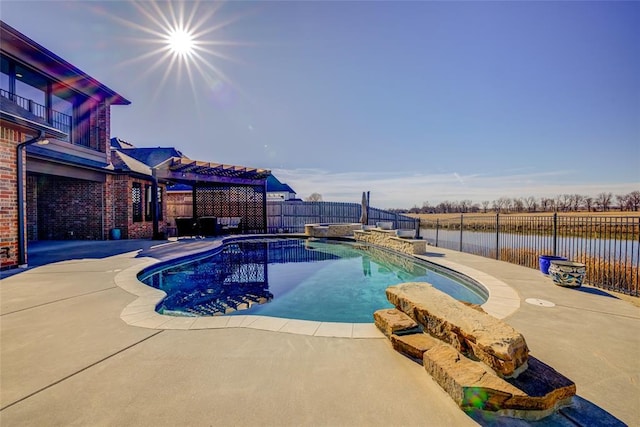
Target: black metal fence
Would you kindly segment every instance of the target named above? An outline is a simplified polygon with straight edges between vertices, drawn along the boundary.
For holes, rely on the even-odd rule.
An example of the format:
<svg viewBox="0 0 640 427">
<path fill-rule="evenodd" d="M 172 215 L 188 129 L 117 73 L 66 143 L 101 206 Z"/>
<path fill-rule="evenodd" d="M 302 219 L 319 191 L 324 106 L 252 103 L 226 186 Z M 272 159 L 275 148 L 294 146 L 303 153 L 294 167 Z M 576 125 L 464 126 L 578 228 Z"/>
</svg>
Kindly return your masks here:
<svg viewBox="0 0 640 427">
<path fill-rule="evenodd" d="M 267 232 L 272 233 L 286 232 L 291 233 L 303 233 L 305 224 L 330 223 L 359 223 L 362 212 L 362 205 L 357 203 L 325 202 L 282 201 L 284 202 L 267 202 Z M 368 211 L 368 224 L 374 225 L 380 221 L 392 221 L 394 229 L 409 229 L 416 230 L 420 220 L 400 214 L 370 207 Z"/>
<path fill-rule="evenodd" d="M 556 255 L 587 264 L 586 282 L 597 287 L 640 297 L 640 217 L 579 216 L 554 214 L 541 216 L 500 215 L 490 216 L 464 216 L 448 219 L 421 219 L 422 236 L 435 246 L 466 252 L 509 262 L 538 269 L 538 256 L 543 255 Z"/>
</svg>

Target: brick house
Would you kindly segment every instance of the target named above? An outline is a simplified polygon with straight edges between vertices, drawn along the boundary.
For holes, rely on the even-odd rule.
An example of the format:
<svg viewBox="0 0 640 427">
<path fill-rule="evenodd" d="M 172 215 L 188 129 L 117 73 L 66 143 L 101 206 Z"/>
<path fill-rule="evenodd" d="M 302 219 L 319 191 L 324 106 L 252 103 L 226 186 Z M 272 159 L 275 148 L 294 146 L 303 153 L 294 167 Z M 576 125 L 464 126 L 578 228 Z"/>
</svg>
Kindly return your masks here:
<svg viewBox="0 0 640 427">
<path fill-rule="evenodd" d="M 193 218 L 239 218 L 238 233 L 258 233 L 266 231 L 266 181 L 270 174 L 268 170 L 190 160 L 174 148 L 137 148 L 117 138 L 110 139 L 110 107 L 128 105 L 130 101 L 0 20 L 0 270 L 28 265 L 26 241 L 72 239 L 101 240 L 112 238 L 156 238 L 164 236 L 171 221 L 167 221 L 166 185 L 170 183 L 188 184 L 192 187 Z"/>
<path fill-rule="evenodd" d="M 107 239 L 112 229 L 119 228 L 127 238 L 152 237 L 149 195 L 154 184 L 151 169 L 122 154 L 113 158 L 110 146 L 110 109 L 112 105 L 129 105 L 130 101 L 0 20 L 0 65 L 0 270 L 27 264 L 26 241 L 70 239 Z M 160 182 L 160 194 L 164 187 Z"/>
<path fill-rule="evenodd" d="M 133 159 L 154 172 L 157 179 L 165 185 L 163 192 L 157 194 L 162 197 L 159 221 L 170 235 L 179 229 L 178 220 L 182 219 L 192 223 L 202 219 L 202 224 L 213 221 L 215 225 L 202 228 L 198 231 L 205 235 L 214 235 L 216 229 L 225 227 L 225 222 L 235 218 L 239 222 L 234 231 L 242 233 L 259 233 L 266 232 L 266 205 L 268 198 L 270 171 L 262 169 L 191 160 L 173 147 L 138 148 L 124 140 L 112 137 L 111 144 L 114 158 L 124 156 Z M 214 234 L 207 234 L 205 228 L 210 232 Z"/>
</svg>

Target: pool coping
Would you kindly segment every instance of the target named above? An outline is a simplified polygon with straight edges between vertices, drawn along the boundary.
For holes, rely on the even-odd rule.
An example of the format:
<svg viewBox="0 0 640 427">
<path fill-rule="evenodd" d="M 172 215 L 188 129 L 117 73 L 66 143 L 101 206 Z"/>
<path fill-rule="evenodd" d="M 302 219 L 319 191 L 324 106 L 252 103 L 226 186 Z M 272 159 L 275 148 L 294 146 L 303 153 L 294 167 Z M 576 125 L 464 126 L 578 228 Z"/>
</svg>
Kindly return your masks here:
<svg viewBox="0 0 640 427">
<path fill-rule="evenodd" d="M 153 288 L 139 281 L 137 276 L 142 270 L 165 261 L 150 257 L 142 257 L 141 262 L 118 273 L 114 279 L 116 285 L 125 291 L 138 297 L 123 309 L 120 316 L 123 321 L 129 325 L 144 328 L 159 330 L 190 330 L 236 328 L 246 328 L 321 337 L 365 339 L 381 339 L 385 337 L 373 323 L 350 323 L 313 321 L 283 318 L 259 315 L 209 316 L 193 317 L 179 317 L 159 314 L 155 311 L 156 307 L 167 294 L 163 291 Z M 487 313 L 499 319 L 507 317 L 520 307 L 520 298 L 516 291 L 504 282 L 488 274 L 454 262 L 440 259 L 436 260 L 424 255 L 414 255 L 414 257 L 467 276 L 485 288 L 490 298 L 481 306 Z M 225 239 L 214 241 L 208 249 L 195 252 L 186 256 L 191 256 L 210 251 L 224 244 Z M 175 259 L 183 258 L 182 254 Z M 256 238 L 265 236 L 255 235 Z"/>
</svg>

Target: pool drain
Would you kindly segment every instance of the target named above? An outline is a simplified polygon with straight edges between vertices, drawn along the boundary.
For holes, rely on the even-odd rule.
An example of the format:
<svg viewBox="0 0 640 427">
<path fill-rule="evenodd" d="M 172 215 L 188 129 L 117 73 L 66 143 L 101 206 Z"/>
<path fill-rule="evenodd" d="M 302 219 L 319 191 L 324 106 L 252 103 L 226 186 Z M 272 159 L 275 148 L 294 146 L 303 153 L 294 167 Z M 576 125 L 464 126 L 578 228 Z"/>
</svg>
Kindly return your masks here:
<svg viewBox="0 0 640 427">
<path fill-rule="evenodd" d="M 526 303 L 542 307 L 553 307 L 556 305 L 555 304 L 549 301 L 544 300 L 535 298 L 529 298 L 525 300 Z"/>
</svg>

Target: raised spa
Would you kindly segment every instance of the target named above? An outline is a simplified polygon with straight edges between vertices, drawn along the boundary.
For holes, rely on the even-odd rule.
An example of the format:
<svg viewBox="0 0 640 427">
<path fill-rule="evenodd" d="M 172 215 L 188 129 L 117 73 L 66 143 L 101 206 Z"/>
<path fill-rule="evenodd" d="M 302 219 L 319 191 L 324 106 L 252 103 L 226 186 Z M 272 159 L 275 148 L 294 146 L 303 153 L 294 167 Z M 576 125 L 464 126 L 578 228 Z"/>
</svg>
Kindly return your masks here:
<svg viewBox="0 0 640 427">
<path fill-rule="evenodd" d="M 372 313 L 378 309 L 392 307 L 386 299 L 385 290 L 388 286 L 404 282 L 427 282 L 457 299 L 478 304 L 485 303 L 487 295 L 483 288 L 469 279 L 409 256 L 361 243 L 327 240 L 291 238 L 255 238 L 228 242 L 213 252 L 181 262 L 145 270 L 138 276 L 142 282 L 167 292 L 167 296 L 157 307 L 158 313 L 186 316 L 205 316 L 247 314 L 327 322 L 372 323 Z"/>
</svg>

